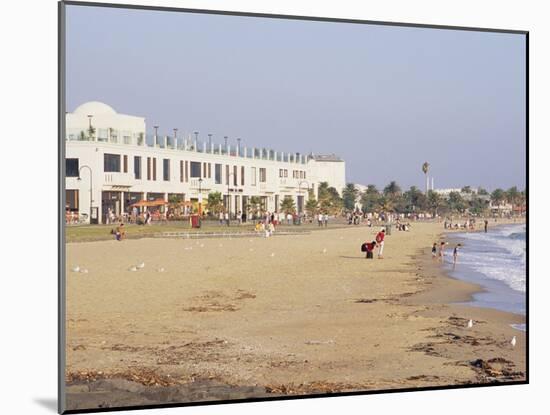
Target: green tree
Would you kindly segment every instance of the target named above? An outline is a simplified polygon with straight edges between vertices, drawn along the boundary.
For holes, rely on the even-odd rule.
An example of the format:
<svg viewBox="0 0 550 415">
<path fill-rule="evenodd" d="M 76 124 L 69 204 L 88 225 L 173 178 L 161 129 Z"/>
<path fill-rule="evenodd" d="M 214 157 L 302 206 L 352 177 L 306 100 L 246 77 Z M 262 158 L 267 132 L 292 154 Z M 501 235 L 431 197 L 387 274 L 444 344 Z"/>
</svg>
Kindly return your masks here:
<svg viewBox="0 0 550 415">
<path fill-rule="evenodd" d="M 486 189 L 485 189 L 481 187 L 479 187 L 477 191 L 478 195 L 487 195 L 489 194 Z"/>
<path fill-rule="evenodd" d="M 449 193 L 448 204 L 450 209 L 454 211 L 462 212 L 466 209 L 466 204 L 463 198 L 459 192 L 454 192 L 454 191 Z"/>
<path fill-rule="evenodd" d="M 426 201 L 426 195 L 419 190 L 416 186 L 411 186 L 411 188 L 403 194 L 403 198 L 404 210 L 406 212 L 412 212 L 418 210 L 424 210 L 427 204 Z"/>
<path fill-rule="evenodd" d="M 281 201 L 280 205 L 281 211 L 285 213 L 286 214 L 294 214 L 296 211 L 296 206 L 294 200 L 291 196 L 285 196 L 283 200 Z"/>
<path fill-rule="evenodd" d="M 222 211 L 223 210 L 223 206 L 222 195 L 220 192 L 212 192 L 208 194 L 207 204 L 208 202 L 208 208 L 211 213 L 218 213 Z"/>
<path fill-rule="evenodd" d="M 362 207 L 362 211 L 365 213 L 373 212 L 379 207 L 379 203 L 380 195 L 378 192 L 369 192 L 368 187 L 367 190 L 362 193 L 360 201 Z"/>
<path fill-rule="evenodd" d="M 248 207 L 251 215 L 257 216 L 262 213 L 262 207 L 261 198 L 257 196 L 253 196 L 249 198 L 249 203 Z"/>
<path fill-rule="evenodd" d="M 402 194 L 400 186 L 394 181 L 392 181 L 384 188 L 383 193 L 384 195 L 394 201 Z"/>
<path fill-rule="evenodd" d="M 491 201 L 493 205 L 500 206 L 504 201 L 506 196 L 504 191 L 502 189 L 498 188 L 491 193 Z"/>
<path fill-rule="evenodd" d="M 309 190 L 308 200 L 307 201 L 305 205 L 306 213 L 307 211 L 308 215 L 313 216 L 317 213 L 318 207 L 318 202 L 315 197 L 313 190 Z"/>
<path fill-rule="evenodd" d="M 471 194 L 472 192 L 471 186 L 467 185 L 469 186 L 465 186 L 461 189 L 461 193 L 467 194 Z"/>
<path fill-rule="evenodd" d="M 518 187 L 514 186 L 510 188 L 505 192 L 505 198 L 509 204 L 510 203 L 513 207 L 517 205 L 519 205 L 518 204 L 520 197 L 520 193 L 517 188 Z"/>
<path fill-rule="evenodd" d="M 478 214 L 478 215 L 483 214 L 487 210 L 488 204 L 487 200 L 481 198 L 477 196 L 473 196 L 475 197 L 472 197 L 469 203 L 469 210 L 471 213 Z"/>
<path fill-rule="evenodd" d="M 438 210 L 444 206 L 443 200 L 442 199 L 440 195 L 436 192 L 432 190 L 429 190 L 427 196 L 427 203 L 428 207 L 432 210 L 433 214 L 436 215 L 438 214 Z"/>
<path fill-rule="evenodd" d="M 358 190 L 353 183 L 348 183 L 344 189 L 343 188 L 342 195 L 344 208 L 348 210 L 354 210 L 355 208 L 355 203 L 359 192 Z"/>
</svg>

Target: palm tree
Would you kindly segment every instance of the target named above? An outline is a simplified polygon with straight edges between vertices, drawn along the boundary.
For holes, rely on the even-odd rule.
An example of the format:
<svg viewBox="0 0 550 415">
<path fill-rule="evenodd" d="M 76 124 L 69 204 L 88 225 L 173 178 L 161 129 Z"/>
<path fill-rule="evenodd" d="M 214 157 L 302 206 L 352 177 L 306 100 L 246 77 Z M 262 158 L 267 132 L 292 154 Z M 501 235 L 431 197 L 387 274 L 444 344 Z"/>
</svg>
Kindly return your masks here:
<svg viewBox="0 0 550 415">
<path fill-rule="evenodd" d="M 503 190 L 499 188 L 497 188 L 492 192 L 490 196 L 491 198 L 491 202 L 492 202 L 494 206 L 496 204 L 498 208 L 499 207 L 505 199 L 505 194 Z"/>
<path fill-rule="evenodd" d="M 428 204 L 431 209 L 433 209 L 434 215 L 434 216 L 437 215 L 438 207 L 439 209 L 442 205 L 442 200 L 439 194 L 432 190 L 429 190 L 427 194 L 427 198 Z"/>
<path fill-rule="evenodd" d="M 359 192 L 353 183 L 348 183 L 342 192 L 343 200 L 343 202 L 345 209 L 350 210 L 354 210 L 355 208 L 355 203 Z"/>
<path fill-rule="evenodd" d="M 285 196 L 281 203 L 281 210 L 286 214 L 294 214 L 296 210 L 296 208 L 294 200 L 291 196 Z"/>
<path fill-rule="evenodd" d="M 471 186 L 467 185 L 469 186 L 464 186 L 461 190 L 462 193 L 468 194 L 472 193 L 472 191 Z"/>
<path fill-rule="evenodd" d="M 223 209 L 222 194 L 219 192 L 212 192 L 208 194 L 208 203 L 207 201 L 209 211 L 213 213 L 218 213 Z"/>
<path fill-rule="evenodd" d="M 429 183 L 428 174 L 427 176 L 429 169 L 429 164 L 428 162 L 424 162 L 422 165 L 422 170 L 425 175 L 426 181 L 426 194 L 428 193 L 429 187 Z"/>
<path fill-rule="evenodd" d="M 311 189 L 309 192 L 308 199 L 305 205 L 306 213 L 307 211 L 308 215 L 313 216 L 317 213 L 318 206 L 318 202 L 315 198 L 314 193 Z"/>
<path fill-rule="evenodd" d="M 514 186 L 510 188 L 505 192 L 505 197 L 508 202 L 512 205 L 512 208 L 517 205 L 520 197 L 520 193 L 517 188 L 518 187 Z"/>
<path fill-rule="evenodd" d="M 393 200 L 397 198 L 397 197 L 401 195 L 401 189 L 399 185 L 394 181 L 391 181 L 390 184 L 389 184 L 385 187 L 383 192 L 385 196 L 387 196 L 391 199 Z"/>
</svg>

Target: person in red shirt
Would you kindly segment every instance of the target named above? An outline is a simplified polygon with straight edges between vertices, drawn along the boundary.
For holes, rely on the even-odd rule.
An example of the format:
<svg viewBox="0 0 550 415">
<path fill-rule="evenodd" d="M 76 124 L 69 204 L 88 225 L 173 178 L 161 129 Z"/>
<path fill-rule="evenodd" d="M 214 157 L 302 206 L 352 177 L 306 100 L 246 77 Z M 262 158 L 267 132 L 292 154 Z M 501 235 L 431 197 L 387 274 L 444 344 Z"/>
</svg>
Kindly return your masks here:
<svg viewBox="0 0 550 415">
<path fill-rule="evenodd" d="M 376 241 L 371 241 L 373 242 L 367 242 L 364 244 L 366 252 L 366 259 L 373 259 L 373 253 L 375 248 L 377 244 Z"/>
<path fill-rule="evenodd" d="M 376 235 L 376 242 L 379 247 L 378 258 L 383 260 L 384 237 L 385 239 L 385 230 L 383 227 L 380 232 Z"/>
</svg>

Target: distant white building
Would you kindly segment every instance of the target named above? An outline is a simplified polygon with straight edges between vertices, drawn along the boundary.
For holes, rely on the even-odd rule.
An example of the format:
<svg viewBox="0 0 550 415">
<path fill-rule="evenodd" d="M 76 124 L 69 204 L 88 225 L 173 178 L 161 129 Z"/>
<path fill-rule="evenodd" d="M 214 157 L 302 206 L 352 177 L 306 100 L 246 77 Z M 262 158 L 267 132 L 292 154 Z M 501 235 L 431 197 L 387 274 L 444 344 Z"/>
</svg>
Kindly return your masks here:
<svg viewBox="0 0 550 415">
<path fill-rule="evenodd" d="M 234 213 L 247 210 L 251 196 L 259 196 L 263 209 L 273 212 L 277 212 L 284 197 L 293 197 L 299 212 L 303 212 L 310 188 L 317 194 L 319 182 L 327 182 L 341 193 L 345 183 L 345 162 L 336 156 L 307 155 L 277 151 L 270 149 L 200 142 L 195 138 L 159 136 L 146 137 L 146 118 L 117 113 L 112 107 L 100 102 L 88 102 L 79 106 L 74 112 L 66 114 L 66 207 L 69 211 L 90 216 L 91 210 L 99 223 L 104 223 L 106 214 L 110 209 L 117 217 L 130 210 L 130 205 L 141 200 L 174 199 L 191 202 L 206 199 L 210 192 L 221 192 L 226 210 Z"/>
</svg>

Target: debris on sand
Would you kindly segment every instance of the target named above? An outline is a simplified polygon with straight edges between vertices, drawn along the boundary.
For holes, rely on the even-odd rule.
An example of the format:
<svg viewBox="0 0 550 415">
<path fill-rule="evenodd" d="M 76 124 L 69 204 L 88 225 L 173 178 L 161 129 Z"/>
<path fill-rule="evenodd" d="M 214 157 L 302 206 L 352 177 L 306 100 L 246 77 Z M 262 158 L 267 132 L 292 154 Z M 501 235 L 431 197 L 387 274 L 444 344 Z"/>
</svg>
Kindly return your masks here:
<svg viewBox="0 0 550 415">
<path fill-rule="evenodd" d="M 309 340 L 304 343 L 307 345 L 320 345 L 333 344 L 335 343 L 333 339 L 325 341 L 313 340 Z"/>
</svg>

